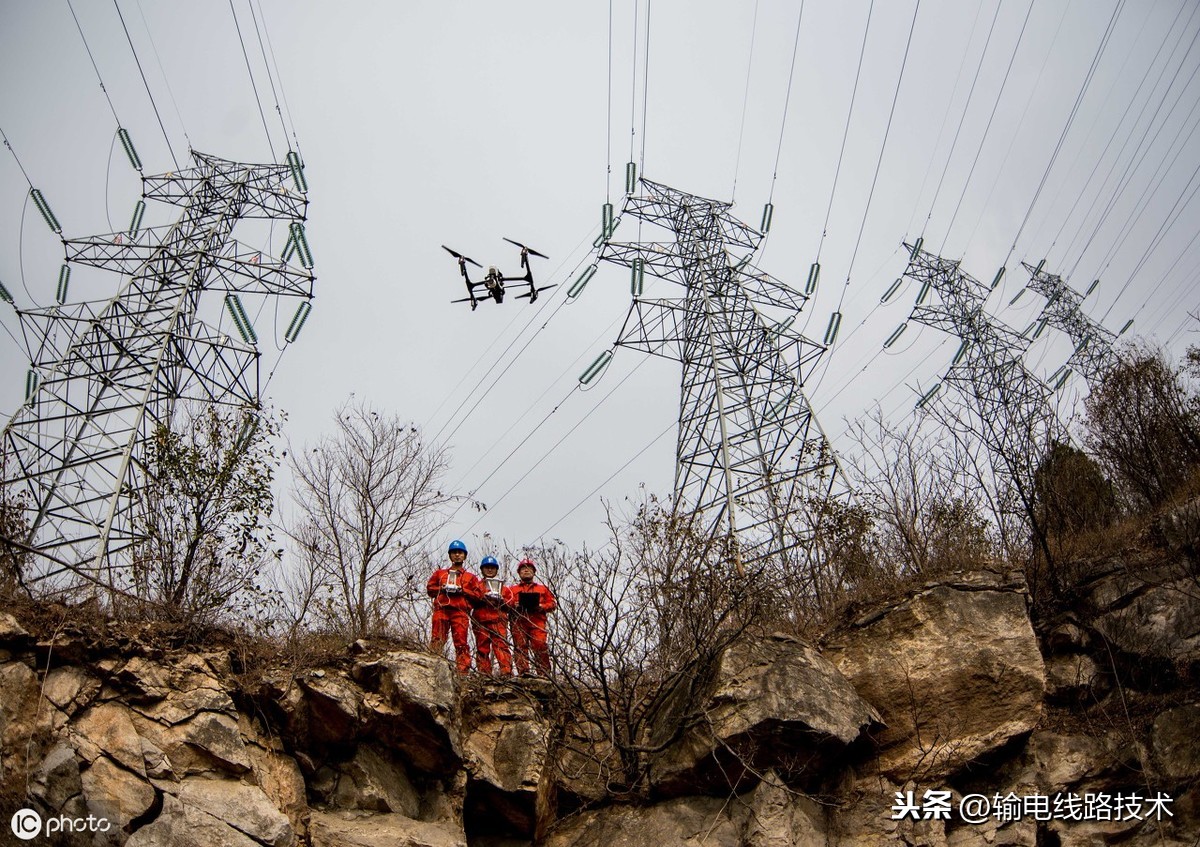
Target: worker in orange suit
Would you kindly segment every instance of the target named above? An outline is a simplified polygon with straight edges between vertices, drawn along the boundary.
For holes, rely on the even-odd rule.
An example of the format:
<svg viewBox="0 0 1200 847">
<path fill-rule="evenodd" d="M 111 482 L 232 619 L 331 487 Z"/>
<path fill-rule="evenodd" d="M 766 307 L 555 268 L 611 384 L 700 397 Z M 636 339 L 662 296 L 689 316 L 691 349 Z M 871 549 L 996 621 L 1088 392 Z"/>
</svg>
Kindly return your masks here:
<svg viewBox="0 0 1200 847">
<path fill-rule="evenodd" d="M 448 547 L 449 567 L 436 570 L 427 582 L 427 593 L 433 600 L 433 614 L 431 648 L 435 653 L 441 653 L 449 636 L 454 643 L 456 667 L 459 673 L 467 674 L 472 666 L 468 638 L 471 610 L 476 598 L 483 594 L 478 578 L 464 569 L 464 565 L 467 555 L 466 545 L 460 540 L 453 540 Z"/>
<path fill-rule="evenodd" d="M 533 673 L 549 674 L 550 662 L 547 640 L 547 614 L 556 608 L 556 600 L 548 587 L 535 581 L 536 567 L 532 559 L 526 558 L 520 561 L 517 571 L 519 579 L 517 583 L 505 588 L 505 600 L 509 606 L 516 666 L 519 675 L 530 675 L 532 659 Z"/>
<path fill-rule="evenodd" d="M 511 654 L 508 643 L 508 626 L 509 610 L 504 598 L 504 589 L 499 573 L 499 563 L 495 557 L 485 556 L 480 563 L 482 595 L 476 598 L 472 616 L 473 631 L 476 647 L 476 668 L 481 674 L 492 675 L 492 656 L 494 652 L 500 675 L 506 677 L 512 674 Z"/>
</svg>

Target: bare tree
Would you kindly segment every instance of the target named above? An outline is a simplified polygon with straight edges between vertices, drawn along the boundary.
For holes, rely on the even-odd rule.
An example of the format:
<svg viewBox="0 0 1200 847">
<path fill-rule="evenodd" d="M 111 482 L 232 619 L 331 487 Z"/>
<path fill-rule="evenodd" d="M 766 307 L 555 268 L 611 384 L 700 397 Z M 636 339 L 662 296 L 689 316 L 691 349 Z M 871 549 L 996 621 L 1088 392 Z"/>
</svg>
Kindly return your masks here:
<svg viewBox="0 0 1200 847">
<path fill-rule="evenodd" d="M 1200 466 L 1200 397 L 1181 370 L 1172 366 L 1161 351 L 1145 348 L 1130 348 L 1122 353 L 1119 364 L 1108 373 L 1104 382 L 1093 390 L 1086 403 L 1087 444 L 1114 479 L 1131 508 L 1158 507 L 1194 478 Z"/>
<path fill-rule="evenodd" d="M 148 481 L 134 525 L 142 538 L 133 550 L 129 593 L 113 596 L 115 606 L 129 610 L 131 596 L 140 613 L 196 624 L 208 623 L 237 604 L 253 601 L 262 569 L 274 555 L 268 519 L 273 508 L 272 485 L 276 463 L 272 439 L 278 432 L 278 423 L 271 415 L 249 408 L 226 410 L 210 406 L 181 408 L 172 425 L 158 427 L 145 460 Z"/>
<path fill-rule="evenodd" d="M 440 486 L 448 464 L 444 450 L 425 444 L 417 428 L 393 414 L 382 414 L 361 403 L 345 403 L 335 411 L 335 431 L 299 452 L 290 451 L 298 517 L 287 530 L 299 558 L 299 573 L 293 576 L 294 600 L 324 628 L 357 637 L 393 628 L 403 600 L 423 596 L 425 557 L 419 546 L 447 520 L 446 506 L 455 499 Z"/>
<path fill-rule="evenodd" d="M 560 544 L 535 551 L 540 572 L 558 597 L 559 609 L 551 619 L 551 641 L 559 703 L 569 717 L 557 763 L 568 784 L 577 784 L 580 797 L 588 798 L 589 789 L 611 796 L 643 796 L 649 789 L 649 767 L 655 753 L 665 747 L 702 716 L 688 711 L 697 701 L 695 694 L 707 681 L 719 654 L 749 627 L 764 620 L 765 595 L 758 570 L 739 577 L 731 565 L 727 539 L 708 540 L 693 531 L 690 515 L 679 515 L 650 497 L 630 520 L 608 517 L 611 540 L 600 550 L 571 554 Z"/>
<path fill-rule="evenodd" d="M 860 450 L 848 461 L 860 501 L 879 529 L 876 535 L 877 554 L 883 566 L 896 574 L 925 572 L 987 558 L 992 553 L 984 514 L 990 511 L 989 486 L 981 484 L 977 466 L 959 438 L 945 439 L 921 430 L 915 423 L 902 428 L 888 424 L 878 409 L 849 428 Z"/>
</svg>

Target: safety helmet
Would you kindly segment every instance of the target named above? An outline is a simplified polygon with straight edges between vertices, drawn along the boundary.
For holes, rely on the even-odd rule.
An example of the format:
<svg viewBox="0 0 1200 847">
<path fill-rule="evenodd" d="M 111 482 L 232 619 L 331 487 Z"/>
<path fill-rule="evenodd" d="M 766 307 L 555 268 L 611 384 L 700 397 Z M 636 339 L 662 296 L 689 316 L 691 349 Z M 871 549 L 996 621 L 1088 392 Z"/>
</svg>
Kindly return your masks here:
<svg viewBox="0 0 1200 847">
<path fill-rule="evenodd" d="M 536 566 L 533 560 L 527 557 L 520 560 L 517 567 L 518 571 L 522 568 L 527 566 L 533 569 L 536 574 Z"/>
<path fill-rule="evenodd" d="M 481 568 L 488 567 L 499 567 L 499 564 L 496 558 L 492 556 L 485 556 L 481 561 L 480 566 Z"/>
<path fill-rule="evenodd" d="M 463 541 L 456 539 L 451 542 L 448 547 L 448 553 L 458 551 L 465 553 L 467 553 L 467 547 Z"/>
</svg>

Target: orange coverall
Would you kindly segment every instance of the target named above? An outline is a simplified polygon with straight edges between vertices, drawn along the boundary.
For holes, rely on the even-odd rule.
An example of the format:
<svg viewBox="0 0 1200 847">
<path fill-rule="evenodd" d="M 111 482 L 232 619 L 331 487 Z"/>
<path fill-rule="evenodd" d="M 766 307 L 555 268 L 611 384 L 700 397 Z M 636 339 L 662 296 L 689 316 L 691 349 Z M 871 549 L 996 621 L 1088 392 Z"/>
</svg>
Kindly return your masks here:
<svg viewBox="0 0 1200 847">
<path fill-rule="evenodd" d="M 556 609 L 556 600 L 548 587 L 540 583 L 532 582 L 528 583 L 521 582 L 504 588 L 505 601 L 511 609 L 512 633 L 516 667 L 519 674 L 526 674 L 530 668 L 530 658 L 543 675 L 549 675 L 550 662 L 547 640 L 547 613 Z"/>
<path fill-rule="evenodd" d="M 511 654 L 508 643 L 508 624 L 509 610 L 504 598 L 504 588 L 495 595 L 487 594 L 487 580 L 482 578 L 479 581 L 482 594 L 477 600 L 472 613 L 473 621 L 473 630 L 476 646 L 476 667 L 480 673 L 491 674 L 492 670 L 491 655 L 493 651 L 502 676 L 510 676 L 512 672 Z"/>
<path fill-rule="evenodd" d="M 442 568 L 435 571 L 427 583 L 427 594 L 433 599 L 433 612 L 431 650 L 440 654 L 449 635 L 454 644 L 456 668 L 460 674 L 469 672 L 471 664 L 468 630 L 473 599 L 483 595 L 478 578 L 464 569 L 456 571 L 449 568 Z M 459 590 L 447 590 L 453 574 Z"/>
</svg>

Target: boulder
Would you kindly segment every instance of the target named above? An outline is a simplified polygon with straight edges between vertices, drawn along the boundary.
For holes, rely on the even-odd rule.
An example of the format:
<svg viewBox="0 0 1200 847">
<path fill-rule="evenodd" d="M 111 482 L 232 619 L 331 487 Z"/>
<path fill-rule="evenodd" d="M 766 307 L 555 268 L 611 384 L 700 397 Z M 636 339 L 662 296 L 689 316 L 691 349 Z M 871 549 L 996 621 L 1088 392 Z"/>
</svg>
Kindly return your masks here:
<svg viewBox="0 0 1200 847">
<path fill-rule="evenodd" d="M 257 745 L 250 745 L 248 749 L 252 763 L 255 780 L 272 804 L 286 815 L 294 831 L 299 834 L 306 831 L 308 817 L 307 791 L 304 779 L 299 767 L 294 759 L 278 751 L 266 750 Z"/>
<path fill-rule="evenodd" d="M 141 742 L 128 709 L 116 702 L 105 702 L 89 709 L 71 725 L 71 732 L 77 752 L 85 761 L 92 762 L 102 755 L 107 756 L 131 772 L 145 777 L 144 758 Z"/>
<path fill-rule="evenodd" d="M 1069 653 L 1049 656 L 1045 660 L 1046 686 L 1046 696 L 1058 702 L 1078 702 L 1084 700 L 1098 700 L 1108 689 L 1108 677 L 1102 673 L 1096 662 L 1086 654 Z"/>
<path fill-rule="evenodd" d="M 174 792 L 182 804 L 205 812 L 258 842 L 273 847 L 289 847 L 295 842 L 295 833 L 287 817 L 275 807 L 260 787 L 228 779 L 207 779 L 200 777 L 192 777 L 183 780 Z"/>
<path fill-rule="evenodd" d="M 368 746 L 360 745 L 352 759 L 336 766 L 337 776 L 329 802 L 335 809 L 398 813 L 410 818 L 417 818 L 420 813 L 420 796 L 409 779 L 402 765 L 393 761 Z"/>
<path fill-rule="evenodd" d="M 186 805 L 172 795 L 164 795 L 162 809 L 155 820 L 135 830 L 125 843 L 125 847 L 226 847 L 263 847 L 259 843 L 215 817 L 193 806 Z"/>
<path fill-rule="evenodd" d="M 878 708 L 887 727 L 876 736 L 878 770 L 898 783 L 941 778 L 1035 727 L 1041 717 L 1045 678 L 1043 662 L 1027 612 L 1024 582 L 981 571 L 926 585 L 917 593 L 864 616 L 830 639 L 825 652 L 865 699 Z"/>
<path fill-rule="evenodd" d="M 1121 570 L 1102 576 L 1089 586 L 1089 602 L 1097 612 L 1092 625 L 1118 650 L 1135 657 L 1169 663 L 1200 663 L 1200 592 L 1196 591 L 1196 577 L 1187 574 L 1184 566 L 1165 566 L 1136 572 Z"/>
<path fill-rule="evenodd" d="M 488 832 L 531 838 L 539 831 L 538 822 L 548 817 L 550 781 L 546 772 L 548 744 L 553 728 L 536 701 L 519 688 L 487 683 L 477 689 L 463 707 L 463 754 L 470 777 L 467 788 L 465 814 L 468 821 L 481 821 Z"/>
<path fill-rule="evenodd" d="M 19 647 L 27 645 L 32 640 L 30 635 L 19 623 L 14 616 L 6 612 L 0 612 L 0 645 L 7 647 Z"/>
<path fill-rule="evenodd" d="M 748 807 L 742 847 L 826 847 L 828 839 L 824 809 L 812 799 L 789 788 L 772 770 L 745 800 Z"/>
<path fill-rule="evenodd" d="M 703 717 L 651 762 L 651 779 L 656 792 L 668 796 L 705 791 L 725 792 L 757 781 L 755 775 L 773 767 L 790 781 L 804 773 L 811 776 L 879 721 L 879 714 L 855 692 L 849 681 L 812 646 L 785 634 L 737 641 L 721 655 L 712 681 L 695 702 L 674 704 L 652 744 L 666 744 L 676 725 L 694 715 Z"/>
<path fill-rule="evenodd" d="M 553 779 L 559 791 L 585 805 L 605 799 L 614 780 L 620 781 L 621 762 L 603 727 L 578 714 L 566 715 L 566 724 L 562 731 L 551 761 Z"/>
<path fill-rule="evenodd" d="M 35 717 L 38 713 L 39 687 L 36 675 L 24 662 L 13 661 L 0 664 L 0 743 L 0 750 L 11 755 L 18 753 L 18 749 L 33 728 Z"/>
<path fill-rule="evenodd" d="M 66 666 L 52 669 L 45 677 L 43 691 L 44 697 L 69 716 L 74 714 L 78 708 L 90 701 L 100 689 L 99 681 L 78 667 Z"/>
<path fill-rule="evenodd" d="M 251 761 L 236 720 L 225 713 L 199 712 L 189 720 L 167 726 L 139 717 L 134 720 L 140 734 L 166 756 L 172 771 L 178 775 L 195 774 L 217 771 L 242 775 L 251 769 Z"/>
<path fill-rule="evenodd" d="M 298 689 L 302 696 L 303 721 L 312 742 L 325 745 L 347 745 L 353 742 L 361 728 L 360 711 L 362 700 L 362 692 L 342 675 L 322 675 L 318 677 L 314 675 L 297 681 Z"/>
<path fill-rule="evenodd" d="M 314 811 L 311 818 L 310 839 L 311 847 L 467 847 L 465 833 L 443 824 L 416 821 L 397 814 L 373 814 L 362 812 L 324 812 Z"/>
<path fill-rule="evenodd" d="M 90 814 L 107 819 L 117 832 L 147 811 L 155 800 L 155 789 L 144 779 L 119 766 L 105 756 L 99 756 L 80 774 L 81 788 Z"/>
<path fill-rule="evenodd" d="M 163 700 L 172 692 L 172 682 L 169 670 L 156 662 L 141 657 L 135 656 L 114 672 L 112 679 L 124 689 L 126 701 L 130 703 L 148 703 Z"/>
<path fill-rule="evenodd" d="M 643 845 L 658 845 L 676 847 L 742 847 L 742 833 L 746 826 L 746 809 L 721 797 L 679 797 L 650 806 L 612 806 L 579 814 L 561 821 L 542 843 L 546 847 L 639 847 Z"/>
<path fill-rule="evenodd" d="M 946 821 L 936 818 L 915 820 L 910 817 L 897 817 L 895 806 L 902 788 L 883 776 L 856 777 L 852 775 L 841 784 L 829 814 L 829 844 L 839 847 L 891 847 L 898 844 L 907 847 L 946 847 Z M 914 802 L 923 802 L 923 789 L 911 782 L 902 787 L 904 794 L 912 790 Z"/>
<path fill-rule="evenodd" d="M 459 718 L 456 680 L 448 663 L 432 654 L 403 651 L 388 652 L 378 660 L 356 662 L 351 675 L 367 692 L 363 698 L 366 733 L 391 746 L 416 770 L 435 776 L 444 776 L 460 767 L 462 758 L 458 729 Z"/>
<path fill-rule="evenodd" d="M 79 765 L 73 749 L 67 745 L 60 743 L 51 749 L 38 765 L 32 776 L 29 792 L 53 812 L 59 812 L 65 808 L 68 801 L 83 792 Z"/>
</svg>

